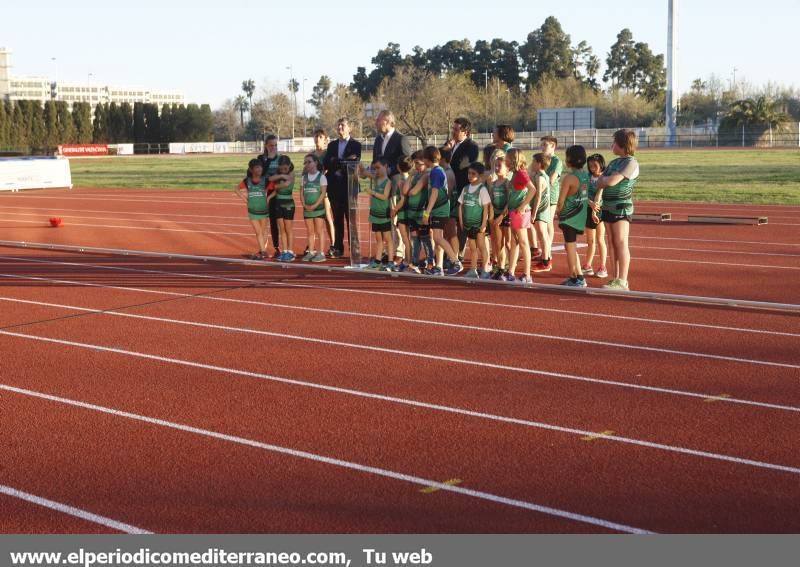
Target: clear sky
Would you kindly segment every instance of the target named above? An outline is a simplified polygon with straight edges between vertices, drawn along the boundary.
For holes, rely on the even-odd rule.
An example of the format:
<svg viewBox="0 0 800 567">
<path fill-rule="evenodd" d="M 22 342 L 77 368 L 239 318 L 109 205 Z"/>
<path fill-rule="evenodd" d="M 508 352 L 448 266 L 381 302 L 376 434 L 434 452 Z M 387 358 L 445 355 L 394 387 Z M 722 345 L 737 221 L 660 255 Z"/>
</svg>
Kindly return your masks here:
<svg viewBox="0 0 800 567">
<path fill-rule="evenodd" d="M 489 40 L 496 37 L 521 42 L 550 15 L 556 16 L 574 43 L 586 39 L 603 61 L 619 30 L 630 27 L 636 41 L 646 41 L 656 53 L 665 53 L 667 1 L 572 0 L 553 2 L 534 0 L 505 0 L 497 3 L 466 0 L 383 2 L 369 0 L 285 2 L 241 0 L 178 2 L 143 0 L 127 3 L 89 1 L 71 2 L 46 0 L 7 2 L 3 7 L 0 22 L 0 46 L 12 50 L 12 74 L 54 77 L 63 81 L 85 81 L 92 72 L 91 83 L 182 90 L 190 102 L 210 103 L 215 107 L 238 94 L 242 80 L 253 77 L 258 87 L 282 88 L 289 80 L 289 65 L 300 83 L 306 78 L 306 99 L 322 73 L 331 76 L 335 82 L 350 83 L 358 65 L 370 67 L 370 58 L 390 41 L 399 43 L 404 54 L 417 44 L 425 49 L 452 39 Z M 744 78 L 757 85 L 770 81 L 795 86 L 800 78 L 796 44 L 800 14 L 800 0 L 721 1 L 703 0 L 679 0 L 679 89 L 685 90 L 694 78 L 715 74 L 728 82 L 735 66 L 737 80 Z"/>
</svg>

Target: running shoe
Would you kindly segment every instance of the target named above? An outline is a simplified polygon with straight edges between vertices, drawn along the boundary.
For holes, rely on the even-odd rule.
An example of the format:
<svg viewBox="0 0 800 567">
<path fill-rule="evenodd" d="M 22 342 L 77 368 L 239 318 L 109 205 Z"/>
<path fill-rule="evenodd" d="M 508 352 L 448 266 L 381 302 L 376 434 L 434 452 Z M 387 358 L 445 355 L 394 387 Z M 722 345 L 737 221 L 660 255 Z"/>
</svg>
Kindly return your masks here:
<svg viewBox="0 0 800 567">
<path fill-rule="evenodd" d="M 274 253 L 271 257 L 270 259 L 274 261 L 281 261 L 283 254 L 279 249 L 275 249 Z"/>
<path fill-rule="evenodd" d="M 377 261 L 374 257 L 366 267 L 367 270 L 377 270 L 381 269 L 381 263 Z"/>
<path fill-rule="evenodd" d="M 449 270 L 452 265 L 452 262 L 448 259 L 450 258 L 444 258 L 443 263 L 443 268 L 445 271 Z"/>
<path fill-rule="evenodd" d="M 335 258 L 337 257 L 337 253 L 336 249 L 332 246 L 328 248 L 327 255 L 327 256 L 331 258 Z"/>
<path fill-rule="evenodd" d="M 456 275 L 462 271 L 463 271 L 464 267 L 461 261 L 457 261 L 453 263 L 447 271 L 447 275 Z"/>
<path fill-rule="evenodd" d="M 304 250 L 303 254 L 304 256 L 309 254 L 310 250 L 309 252 L 309 248 L 307 245 L 306 248 Z"/>
<path fill-rule="evenodd" d="M 397 270 L 394 271 L 401 272 L 405 272 L 408 267 L 408 265 L 404 262 L 406 261 L 401 261 L 400 263 L 395 266 L 397 266 Z"/>
<path fill-rule="evenodd" d="M 473 279 L 477 279 L 480 277 L 477 270 L 473 268 L 466 272 L 467 273 L 463 276 L 466 278 Z"/>
<path fill-rule="evenodd" d="M 481 280 L 487 280 L 491 279 L 492 275 L 491 276 L 492 272 L 488 271 L 481 271 L 479 275 Z"/>
<path fill-rule="evenodd" d="M 542 261 L 537 263 L 532 267 L 531 271 L 536 273 L 547 272 L 552 271 L 552 262 L 547 262 L 546 264 Z"/>
<path fill-rule="evenodd" d="M 586 288 L 587 286 L 585 279 L 576 277 L 574 278 L 569 278 L 561 284 L 567 287 Z"/>
<path fill-rule="evenodd" d="M 589 286 L 588 285 L 584 277 L 580 276 L 578 276 L 577 280 L 578 284 L 578 287 L 582 288 L 586 288 Z"/>
<path fill-rule="evenodd" d="M 263 252 L 256 252 L 258 253 L 251 254 L 249 257 L 250 260 L 264 260 L 266 256 Z"/>
<path fill-rule="evenodd" d="M 533 283 L 533 279 L 529 276 L 523 276 L 517 280 L 517 283 L 524 285 L 531 284 Z"/>
<path fill-rule="evenodd" d="M 389 263 L 389 259 L 388 255 L 384 253 L 381 258 L 381 262 L 383 265 L 387 265 Z"/>
<path fill-rule="evenodd" d="M 413 265 L 408 266 L 408 270 L 416 274 L 421 274 L 423 273 L 422 268 L 421 270 L 419 266 L 411 264 Z"/>
<path fill-rule="evenodd" d="M 627 282 L 618 278 L 613 280 L 609 283 L 603 286 L 604 289 L 610 289 L 615 290 L 628 291 L 629 289 Z"/>
<path fill-rule="evenodd" d="M 605 266 L 601 266 L 595 273 L 594 275 L 599 278 L 607 278 L 608 274 L 607 270 Z"/>
<path fill-rule="evenodd" d="M 403 271 L 401 269 L 401 265 L 396 263 L 392 263 L 387 267 L 387 271 L 395 273 Z"/>
<path fill-rule="evenodd" d="M 425 274 L 432 276 L 443 276 L 444 274 L 443 269 L 437 266 L 433 266 L 435 267 L 428 268 L 425 270 Z"/>
<path fill-rule="evenodd" d="M 583 266 L 581 270 L 583 275 L 586 276 L 593 276 L 595 273 L 591 265 L 588 264 Z"/>
<path fill-rule="evenodd" d="M 515 279 L 514 275 L 509 272 L 511 271 L 505 270 L 500 279 L 503 281 L 509 282 L 513 282 L 516 280 Z"/>
<path fill-rule="evenodd" d="M 310 261 L 313 263 L 319 263 L 326 262 L 327 260 L 326 256 L 320 251 L 312 257 Z"/>
<path fill-rule="evenodd" d="M 286 251 L 281 254 L 281 255 L 278 261 L 281 262 L 287 263 L 292 262 L 296 259 L 296 255 L 291 251 Z"/>
<path fill-rule="evenodd" d="M 301 261 L 306 262 L 310 262 L 314 258 L 316 254 L 306 249 L 306 251 L 304 255 L 301 259 Z"/>
</svg>

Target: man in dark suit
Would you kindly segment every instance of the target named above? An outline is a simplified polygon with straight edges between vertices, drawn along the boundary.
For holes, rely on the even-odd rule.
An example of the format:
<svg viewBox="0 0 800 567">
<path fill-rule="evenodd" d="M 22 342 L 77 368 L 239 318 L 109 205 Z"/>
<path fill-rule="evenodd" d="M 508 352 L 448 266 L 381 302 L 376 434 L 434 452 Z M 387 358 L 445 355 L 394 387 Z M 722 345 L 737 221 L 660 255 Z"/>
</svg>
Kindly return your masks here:
<svg viewBox="0 0 800 567">
<path fill-rule="evenodd" d="M 397 162 L 411 155 L 410 143 L 408 138 L 399 132 L 395 130 L 395 118 L 392 112 L 383 109 L 376 118 L 376 129 L 377 133 L 373 147 L 373 162 L 379 158 L 383 158 L 387 161 L 388 167 L 388 176 L 391 178 L 399 173 L 397 169 Z"/>
<path fill-rule="evenodd" d="M 332 209 L 334 226 L 334 241 L 328 255 L 341 258 L 344 254 L 344 241 L 345 219 L 349 230 L 349 212 L 346 167 L 341 162 L 345 160 L 361 160 L 361 143 L 349 137 L 351 129 L 347 118 L 340 118 L 337 123 L 337 139 L 329 143 L 323 161 L 323 166 L 328 182 L 327 190 Z"/>
<path fill-rule="evenodd" d="M 480 150 L 478 146 L 471 138 L 471 123 L 466 117 L 458 117 L 453 122 L 451 129 L 451 139 L 444 145 L 453 152 L 450 163 L 454 173 L 456 182 L 456 191 L 460 192 L 469 182 L 467 178 L 470 164 L 478 160 Z M 460 249 L 459 256 L 463 256 L 466 243 L 466 233 L 459 226 L 459 241 Z"/>
<path fill-rule="evenodd" d="M 398 162 L 411 155 L 410 143 L 407 137 L 395 130 L 395 118 L 392 112 L 388 110 L 381 110 L 376 119 L 376 136 L 373 147 L 373 162 L 381 157 L 387 161 L 388 175 L 394 184 L 399 183 L 400 173 L 397 168 Z M 396 225 L 396 220 L 393 220 L 393 239 L 396 251 L 396 259 L 404 259 L 405 248 Z"/>
</svg>

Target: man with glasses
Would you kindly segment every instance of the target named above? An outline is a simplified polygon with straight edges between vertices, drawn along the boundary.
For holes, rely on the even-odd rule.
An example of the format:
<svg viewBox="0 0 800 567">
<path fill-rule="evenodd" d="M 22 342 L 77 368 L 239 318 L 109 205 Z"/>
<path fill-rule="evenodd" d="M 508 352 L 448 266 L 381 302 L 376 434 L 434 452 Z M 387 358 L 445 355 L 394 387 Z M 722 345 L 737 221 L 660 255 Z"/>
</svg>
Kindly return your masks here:
<svg viewBox="0 0 800 567">
<path fill-rule="evenodd" d="M 347 118 L 340 118 L 337 123 L 337 139 L 330 142 L 324 157 L 322 170 L 326 172 L 328 183 L 328 193 L 332 208 L 334 229 L 334 240 L 330 253 L 331 257 L 340 258 L 344 255 L 344 239 L 345 219 L 349 230 L 349 217 L 347 175 L 347 168 L 340 162 L 353 160 L 361 161 L 361 143 L 350 137 L 351 129 Z"/>
</svg>

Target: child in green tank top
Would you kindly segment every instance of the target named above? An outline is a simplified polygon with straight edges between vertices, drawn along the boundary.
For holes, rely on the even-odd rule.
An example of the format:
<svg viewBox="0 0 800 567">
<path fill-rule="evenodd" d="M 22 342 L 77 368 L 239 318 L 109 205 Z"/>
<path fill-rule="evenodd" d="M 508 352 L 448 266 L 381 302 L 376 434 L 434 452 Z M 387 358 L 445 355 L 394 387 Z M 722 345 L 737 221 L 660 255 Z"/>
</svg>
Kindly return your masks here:
<svg viewBox="0 0 800 567">
<path fill-rule="evenodd" d="M 286 155 L 280 155 L 277 161 L 277 174 L 270 176 L 269 181 L 275 185 L 275 198 L 277 202 L 277 219 L 280 241 L 280 247 L 283 252 L 277 261 L 284 262 L 292 262 L 296 258 L 293 248 L 292 222 L 295 212 L 295 205 L 293 191 L 295 180 L 291 159 Z"/>
<path fill-rule="evenodd" d="M 532 182 L 537 189 L 538 195 L 532 204 L 532 223 L 538 245 L 541 246 L 540 253 L 540 260 L 534 264 L 533 271 L 538 272 L 548 271 L 552 268 L 551 264 L 552 256 L 552 230 L 553 218 L 551 214 L 551 188 L 549 178 L 546 171 L 551 159 L 541 152 L 533 155 L 532 166 Z"/>
<path fill-rule="evenodd" d="M 323 234 L 325 230 L 325 207 L 324 203 L 327 187 L 327 180 L 323 173 L 319 171 L 320 165 L 318 157 L 314 154 L 307 154 L 304 158 L 304 173 L 301 179 L 301 190 L 303 197 L 304 220 L 307 232 L 308 249 L 302 260 L 308 262 L 320 263 L 325 261 Z"/>
<path fill-rule="evenodd" d="M 403 271 L 412 264 L 412 247 L 409 229 L 408 210 L 406 204 L 406 196 L 403 192 L 410 179 L 410 171 L 412 167 L 412 162 L 410 158 L 406 157 L 398 161 L 397 166 L 399 175 L 396 179 L 396 185 L 393 189 L 396 199 L 394 204 L 390 212 L 391 216 L 396 219 L 397 229 L 404 246 L 404 257 L 399 266 L 399 271 Z"/>
<path fill-rule="evenodd" d="M 585 168 L 587 155 L 584 146 L 576 145 L 566 149 L 566 159 L 569 170 L 563 179 L 557 209 L 557 214 L 559 218 L 559 225 L 563 233 L 570 277 L 561 284 L 570 287 L 587 287 L 581 268 L 577 247 L 577 236 L 582 234 L 585 228 L 588 211 L 588 190 L 590 182 L 589 175 Z"/>
<path fill-rule="evenodd" d="M 492 253 L 494 264 L 494 268 L 491 273 L 491 279 L 500 280 L 507 271 L 511 243 L 510 224 L 508 216 L 508 197 L 510 177 L 505 161 L 506 152 L 501 149 L 496 149 L 491 156 L 491 167 L 487 180 L 491 198 L 490 213 L 490 226 Z"/>
<path fill-rule="evenodd" d="M 605 169 L 605 160 L 602 154 L 597 153 L 587 157 L 587 168 L 590 174 L 589 203 L 589 213 L 585 233 L 587 248 L 582 272 L 584 276 L 595 276 L 599 278 L 606 278 L 608 274 L 606 266 L 608 253 L 605 230 L 605 224 L 594 209 L 596 202 L 596 182 L 602 176 Z M 597 270 L 593 270 L 593 262 L 596 251 L 599 252 L 600 264 Z"/>
<path fill-rule="evenodd" d="M 247 177 L 239 183 L 236 190 L 237 194 L 245 200 L 247 204 L 248 214 L 251 224 L 255 232 L 259 247 L 259 251 L 249 256 L 251 260 L 264 260 L 267 256 L 267 235 L 268 201 L 266 191 L 266 179 L 263 175 L 263 163 L 256 158 L 249 161 Z M 246 191 L 246 197 L 241 196 L 240 191 Z"/>
<path fill-rule="evenodd" d="M 486 237 L 486 231 L 491 203 L 491 198 L 488 190 L 482 181 L 485 169 L 482 163 L 474 162 L 469 166 L 468 173 L 469 184 L 463 190 L 457 201 L 459 205 L 459 223 L 467 238 L 471 259 L 471 268 L 464 276 L 468 278 L 477 278 L 488 279 L 490 275 L 489 268 L 489 249 Z M 482 261 L 482 272 L 478 272 L 478 255 Z"/>
<path fill-rule="evenodd" d="M 422 150 L 417 150 L 411 156 L 415 170 L 403 190 L 407 210 L 408 228 L 411 235 L 412 249 L 412 261 L 411 270 L 419 274 L 426 268 L 426 264 L 432 268 L 434 260 L 433 248 L 429 226 L 422 225 L 422 217 L 428 198 L 428 181 L 427 168 L 422 157 Z M 423 248 L 427 256 L 423 261 L 420 257 L 420 253 Z"/>
<path fill-rule="evenodd" d="M 399 271 L 399 266 L 395 258 L 395 248 L 391 233 L 392 226 L 390 213 L 391 203 L 392 184 L 388 176 L 388 166 L 385 158 L 379 158 L 373 162 L 371 167 L 375 183 L 374 188 L 366 191 L 370 199 L 369 220 L 374 238 L 374 248 L 367 269 L 381 269 L 387 271 Z M 379 260 L 384 249 L 391 262 L 383 266 Z"/>
</svg>

